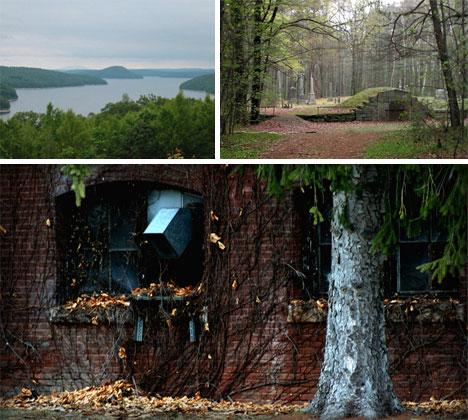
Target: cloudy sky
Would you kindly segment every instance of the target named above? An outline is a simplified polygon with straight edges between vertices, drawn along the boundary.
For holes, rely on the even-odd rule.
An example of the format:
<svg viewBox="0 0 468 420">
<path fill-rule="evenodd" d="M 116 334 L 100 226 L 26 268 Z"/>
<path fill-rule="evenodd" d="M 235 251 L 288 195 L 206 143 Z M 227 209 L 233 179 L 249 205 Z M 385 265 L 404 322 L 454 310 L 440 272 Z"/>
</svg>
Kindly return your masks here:
<svg viewBox="0 0 468 420">
<path fill-rule="evenodd" d="M 112 65 L 122 65 L 132 68 L 214 67 L 214 49 L 215 43 L 214 28 L 215 0 L 0 0 L 0 65 L 15 66 L 28 66 L 54 69 L 72 67 L 101 68 Z"/>
</svg>

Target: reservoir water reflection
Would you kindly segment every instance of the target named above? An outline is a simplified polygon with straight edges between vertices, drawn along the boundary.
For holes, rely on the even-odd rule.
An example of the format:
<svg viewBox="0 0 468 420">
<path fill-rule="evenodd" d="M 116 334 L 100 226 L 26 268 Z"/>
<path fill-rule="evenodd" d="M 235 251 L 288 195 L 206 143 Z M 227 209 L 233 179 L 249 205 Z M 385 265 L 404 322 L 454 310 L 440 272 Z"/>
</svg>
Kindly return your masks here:
<svg viewBox="0 0 468 420">
<path fill-rule="evenodd" d="M 32 89 L 16 89 L 18 96 L 18 100 L 11 102 L 11 112 L 0 116 L 4 119 L 8 119 L 18 112 L 32 111 L 40 113 L 44 113 L 49 102 L 57 108 L 64 110 L 70 109 L 79 114 L 85 115 L 98 112 L 109 102 L 117 102 L 122 99 L 122 95 L 126 93 L 131 99 L 136 100 L 142 95 L 152 94 L 167 98 L 174 98 L 179 91 L 179 85 L 189 79 L 185 78 L 146 77 L 142 79 L 106 79 L 107 85 Z M 196 91 L 183 91 L 185 96 L 195 98 L 204 98 L 207 93 Z"/>
</svg>

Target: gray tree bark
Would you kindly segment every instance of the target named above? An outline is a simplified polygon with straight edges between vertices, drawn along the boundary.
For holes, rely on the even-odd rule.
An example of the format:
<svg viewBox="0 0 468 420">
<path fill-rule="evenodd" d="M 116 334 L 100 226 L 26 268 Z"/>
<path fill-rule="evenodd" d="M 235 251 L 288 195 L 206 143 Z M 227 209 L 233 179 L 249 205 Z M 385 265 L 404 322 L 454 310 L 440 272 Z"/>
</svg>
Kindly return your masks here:
<svg viewBox="0 0 468 420">
<path fill-rule="evenodd" d="M 371 252 L 371 243 L 381 224 L 383 211 L 383 198 L 379 191 L 377 171 L 375 165 L 355 165 L 353 179 L 355 187 L 351 192 L 333 192 L 334 218 L 332 222 L 332 269 L 329 278 L 329 305 L 325 351 L 317 393 L 307 408 L 307 412 L 323 418 L 339 418 L 361 416 L 368 418 L 384 417 L 402 411 L 402 407 L 394 393 L 388 370 L 383 298 L 383 257 Z M 343 215 L 347 221 L 343 222 Z"/>
</svg>

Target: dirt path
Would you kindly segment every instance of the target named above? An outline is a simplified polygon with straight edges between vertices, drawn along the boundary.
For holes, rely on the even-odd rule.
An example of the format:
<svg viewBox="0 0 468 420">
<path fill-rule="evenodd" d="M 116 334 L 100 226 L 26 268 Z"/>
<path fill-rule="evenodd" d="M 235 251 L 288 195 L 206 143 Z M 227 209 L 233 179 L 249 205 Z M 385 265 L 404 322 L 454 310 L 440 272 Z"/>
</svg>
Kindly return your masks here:
<svg viewBox="0 0 468 420">
<path fill-rule="evenodd" d="M 408 123 L 392 122 L 360 122 L 356 121 L 340 123 L 321 123 L 309 122 L 290 114 L 282 114 L 261 123 L 253 127 L 254 131 L 271 132 L 286 134 L 284 139 L 276 143 L 262 155 L 262 158 L 270 159 L 277 158 L 363 158 L 365 149 L 368 145 L 382 137 L 383 133 L 395 130 L 403 127 Z"/>
</svg>

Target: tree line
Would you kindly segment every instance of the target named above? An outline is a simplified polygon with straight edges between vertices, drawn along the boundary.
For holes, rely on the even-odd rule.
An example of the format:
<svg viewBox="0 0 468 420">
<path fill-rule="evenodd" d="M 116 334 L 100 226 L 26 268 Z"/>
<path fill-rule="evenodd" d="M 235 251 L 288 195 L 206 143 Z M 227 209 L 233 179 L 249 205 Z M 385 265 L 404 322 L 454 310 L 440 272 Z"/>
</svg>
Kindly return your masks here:
<svg viewBox="0 0 468 420">
<path fill-rule="evenodd" d="M 173 157 L 184 158 L 214 158 L 215 112 L 214 101 L 208 97 L 203 100 L 187 98 L 180 93 L 177 97 L 170 99 L 153 96 L 142 96 L 138 101 L 133 101 L 125 94 L 120 102 L 107 104 L 98 114 L 91 114 L 87 117 L 75 114 L 72 110 L 63 111 L 49 104 L 45 113 L 22 112 L 5 121 L 0 120 L 0 158 L 116 158 L 139 159 L 159 158 L 164 159 Z"/>
</svg>

